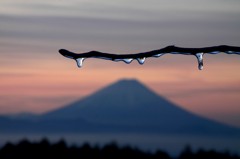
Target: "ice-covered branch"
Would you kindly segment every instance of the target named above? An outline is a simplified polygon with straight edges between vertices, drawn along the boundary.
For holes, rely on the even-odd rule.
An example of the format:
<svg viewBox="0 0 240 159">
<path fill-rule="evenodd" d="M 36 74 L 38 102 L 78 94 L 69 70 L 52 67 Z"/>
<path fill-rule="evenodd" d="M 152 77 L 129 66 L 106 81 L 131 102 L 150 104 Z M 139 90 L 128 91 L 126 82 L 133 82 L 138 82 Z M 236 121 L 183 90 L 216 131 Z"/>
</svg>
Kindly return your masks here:
<svg viewBox="0 0 240 159">
<path fill-rule="evenodd" d="M 223 53 L 232 54 L 236 54 L 240 55 L 240 47 L 223 45 L 217 46 L 198 48 L 186 48 L 178 47 L 171 45 L 173 46 L 168 46 L 164 48 L 147 52 L 138 53 L 132 54 L 117 54 L 105 53 L 97 51 L 92 51 L 84 53 L 74 53 L 64 49 L 60 49 L 59 52 L 61 54 L 65 57 L 73 59 L 77 62 L 78 67 L 82 67 L 83 63 L 83 61 L 87 58 L 98 58 L 102 59 L 116 61 L 114 62 L 122 61 L 128 64 L 132 62 L 135 58 L 139 63 L 139 64 L 143 64 L 144 63 L 146 58 L 153 57 L 159 57 L 165 54 L 176 54 L 189 55 L 193 55 L 197 58 L 198 62 L 198 66 L 199 70 L 203 70 L 203 55 L 207 53 L 208 54 L 217 54 L 223 52 Z"/>
</svg>

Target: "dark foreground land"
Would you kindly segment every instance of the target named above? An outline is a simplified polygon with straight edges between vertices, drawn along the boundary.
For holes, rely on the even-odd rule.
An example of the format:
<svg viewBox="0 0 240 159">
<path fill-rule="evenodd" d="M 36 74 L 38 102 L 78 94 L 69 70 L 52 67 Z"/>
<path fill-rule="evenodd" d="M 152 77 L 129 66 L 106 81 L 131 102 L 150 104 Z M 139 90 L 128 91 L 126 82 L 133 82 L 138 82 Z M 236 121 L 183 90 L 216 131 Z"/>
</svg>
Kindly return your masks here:
<svg viewBox="0 0 240 159">
<path fill-rule="evenodd" d="M 148 152 L 144 151 L 128 146 L 119 147 L 116 143 L 109 143 L 102 147 L 98 146 L 92 146 L 86 143 L 81 146 L 67 146 L 64 140 L 60 140 L 59 142 L 55 143 L 51 143 L 46 139 L 44 139 L 39 142 L 30 142 L 25 139 L 16 144 L 6 143 L 0 150 L 0 159 L 15 159 L 19 158 L 30 159 L 62 159 L 134 159 L 132 158 L 141 159 L 240 159 L 240 156 L 231 154 L 228 151 L 224 152 L 218 152 L 214 150 L 206 150 L 200 149 L 197 151 L 192 151 L 190 146 L 186 146 L 180 154 L 176 157 L 172 157 L 166 152 L 159 150 L 153 153 Z"/>
</svg>

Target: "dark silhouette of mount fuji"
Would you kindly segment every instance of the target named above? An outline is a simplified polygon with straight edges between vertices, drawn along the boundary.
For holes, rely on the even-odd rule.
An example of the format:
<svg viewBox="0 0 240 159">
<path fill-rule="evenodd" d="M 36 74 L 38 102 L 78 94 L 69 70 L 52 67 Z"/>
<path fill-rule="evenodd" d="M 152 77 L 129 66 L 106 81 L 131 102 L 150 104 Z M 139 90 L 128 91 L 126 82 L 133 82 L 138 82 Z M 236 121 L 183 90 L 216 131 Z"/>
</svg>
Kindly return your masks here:
<svg viewBox="0 0 240 159">
<path fill-rule="evenodd" d="M 204 118 L 189 112 L 163 98 L 152 91 L 137 80 L 121 80 L 108 86 L 85 98 L 63 107 L 34 118 L 17 120 L 16 118 L 10 123 L 15 123 L 17 130 L 15 130 L 13 125 L 11 131 L 44 131 L 71 132 L 127 132 L 144 133 L 173 134 L 213 135 L 239 135 L 240 131 L 239 129 Z M 25 122 L 21 129 L 21 122 Z M 3 121 L 0 125 L 4 123 Z"/>
<path fill-rule="evenodd" d="M 91 123 L 102 125 L 101 130 L 105 128 L 109 131 L 119 131 L 123 132 L 128 131 L 144 132 L 165 133 L 172 133 L 217 134 L 236 134 L 234 133 L 240 130 L 210 120 L 191 113 L 175 105 L 164 98 L 158 95 L 137 80 L 121 80 L 116 82 L 81 100 L 75 102 L 60 109 L 48 113 L 42 116 L 42 118 L 51 120 L 56 119 L 74 120 L 80 117 Z"/>
</svg>

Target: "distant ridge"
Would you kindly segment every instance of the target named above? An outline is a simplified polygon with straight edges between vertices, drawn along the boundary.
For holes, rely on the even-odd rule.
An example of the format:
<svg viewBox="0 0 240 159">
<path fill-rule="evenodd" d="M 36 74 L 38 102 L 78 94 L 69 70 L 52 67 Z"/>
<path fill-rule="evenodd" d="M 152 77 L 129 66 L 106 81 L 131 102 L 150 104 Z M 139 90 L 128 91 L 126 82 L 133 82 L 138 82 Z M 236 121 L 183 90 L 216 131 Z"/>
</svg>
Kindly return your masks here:
<svg viewBox="0 0 240 159">
<path fill-rule="evenodd" d="M 166 99 L 158 95 L 139 81 L 134 79 L 124 79 L 111 84 L 103 88 L 89 96 L 65 106 L 42 115 L 24 119 L 20 118 L 9 119 L 7 118 L 0 118 L 0 130 L 5 132 L 12 131 L 18 132 L 20 131 L 27 132 L 31 131 L 36 132 L 114 132 L 120 133 L 125 132 L 146 133 L 169 134 L 207 135 L 223 135 L 240 136 L 240 130 L 236 128 L 213 121 L 194 114 L 170 102 Z"/>
<path fill-rule="evenodd" d="M 210 120 L 191 113 L 175 105 L 164 98 L 158 95 L 136 79 L 123 79 L 109 85 L 87 97 L 61 108 L 48 113 L 42 116 L 43 118 L 54 119 L 76 119 L 80 117 L 89 122 L 102 125 L 112 125 L 116 131 L 135 131 L 137 132 L 176 133 L 215 134 L 235 134 L 236 131 L 240 132 L 238 129 L 216 122 Z"/>
</svg>

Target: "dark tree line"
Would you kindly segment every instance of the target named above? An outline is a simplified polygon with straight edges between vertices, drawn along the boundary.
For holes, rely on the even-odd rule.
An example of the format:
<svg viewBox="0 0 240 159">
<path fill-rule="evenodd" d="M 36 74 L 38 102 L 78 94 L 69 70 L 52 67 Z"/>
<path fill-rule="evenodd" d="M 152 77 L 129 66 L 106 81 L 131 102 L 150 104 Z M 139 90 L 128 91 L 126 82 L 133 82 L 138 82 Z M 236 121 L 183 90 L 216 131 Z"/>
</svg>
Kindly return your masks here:
<svg viewBox="0 0 240 159">
<path fill-rule="evenodd" d="M 141 159 L 172 159 L 169 154 L 163 151 L 159 150 L 154 153 L 145 152 L 136 148 L 133 148 L 129 146 L 120 147 L 115 143 L 109 143 L 102 147 L 96 146 L 92 146 L 86 143 L 81 146 L 67 146 L 64 140 L 60 140 L 59 142 L 51 144 L 47 139 L 44 139 L 39 142 L 30 142 L 27 140 L 23 140 L 16 144 L 10 143 L 6 143 L 0 150 L 0 159 L 15 159 L 19 158 L 30 159 L 134 159 L 132 158 Z M 190 146 L 187 146 L 180 154 L 176 159 L 240 159 L 240 157 L 236 155 L 233 155 L 228 152 L 219 152 L 212 150 L 208 151 L 201 149 L 196 152 L 192 151 Z"/>
</svg>

